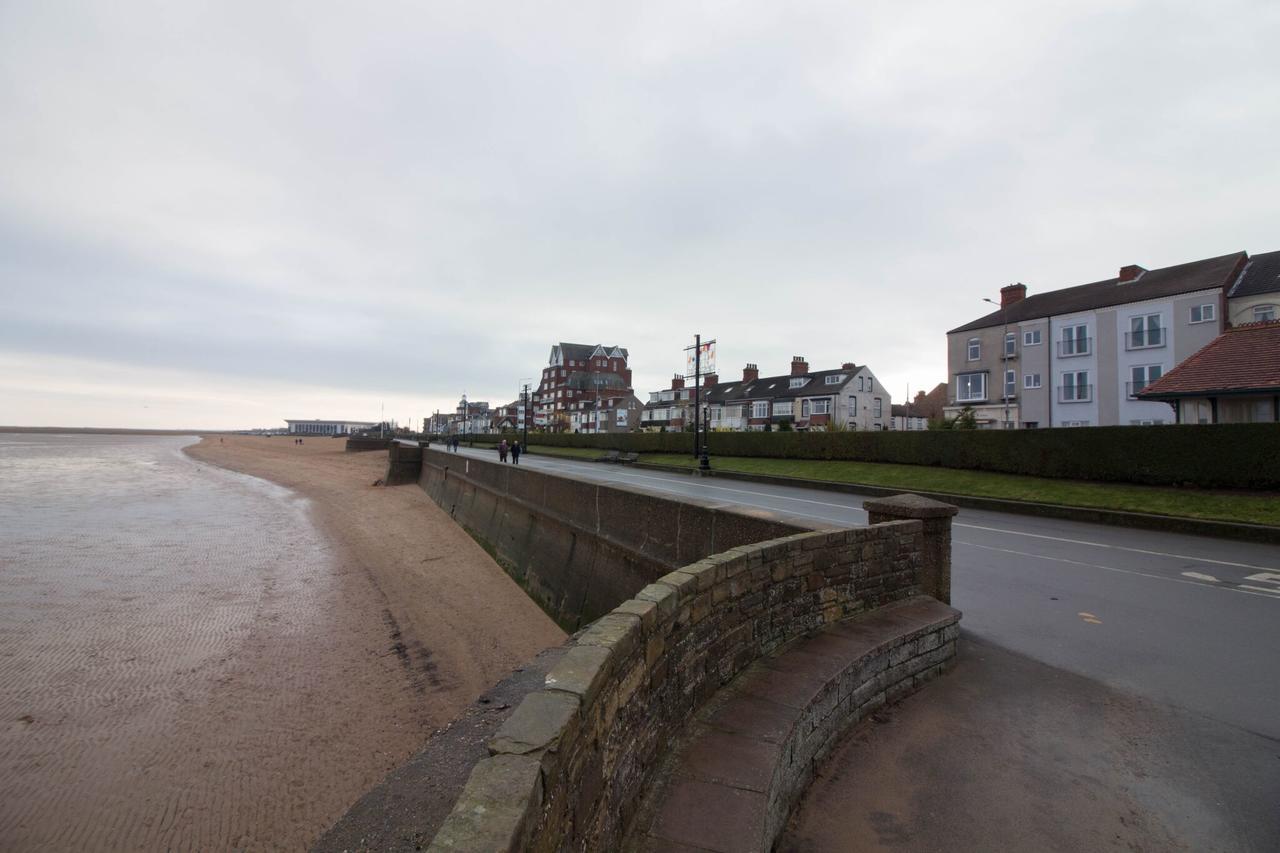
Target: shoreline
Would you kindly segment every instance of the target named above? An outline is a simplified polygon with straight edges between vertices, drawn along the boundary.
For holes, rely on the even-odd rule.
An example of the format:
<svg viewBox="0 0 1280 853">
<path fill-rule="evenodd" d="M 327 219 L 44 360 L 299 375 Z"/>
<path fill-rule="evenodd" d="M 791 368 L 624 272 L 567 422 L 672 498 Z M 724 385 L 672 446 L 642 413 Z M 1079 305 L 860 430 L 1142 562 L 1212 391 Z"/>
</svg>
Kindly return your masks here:
<svg viewBox="0 0 1280 853">
<path fill-rule="evenodd" d="M 114 428 L 110 427 L 68 427 L 48 426 L 32 427 L 0 425 L 0 434 L 41 434 L 94 435 L 152 435 L 200 437 L 206 435 L 226 435 L 237 434 L 232 431 L 185 429 Z"/>
<path fill-rule="evenodd" d="M 309 849 L 377 784 L 418 755 L 432 736 L 495 684 L 565 635 L 454 521 L 416 487 L 373 487 L 386 471 L 385 454 L 347 454 L 342 441 L 183 434 L 179 436 L 19 441 L 29 479 L 18 478 L 54 515 L 12 516 L 19 558 L 6 575 L 0 626 L 0 700 L 11 723 L 0 728 L 0 837 L 20 849 Z M 98 445 L 109 453 L 79 452 Z"/>
<path fill-rule="evenodd" d="M 415 486 L 391 487 L 373 486 L 386 472 L 386 457 L 378 453 L 346 453 L 343 440 L 319 437 L 297 446 L 287 437 L 206 434 L 182 451 L 193 460 L 269 481 L 305 497 L 316 528 L 334 544 L 350 570 L 366 576 L 387 605 L 391 638 L 431 687 L 428 703 L 439 726 L 448 722 L 474 698 L 546 648 L 562 643 L 567 635 L 551 620 L 472 538 Z"/>
</svg>

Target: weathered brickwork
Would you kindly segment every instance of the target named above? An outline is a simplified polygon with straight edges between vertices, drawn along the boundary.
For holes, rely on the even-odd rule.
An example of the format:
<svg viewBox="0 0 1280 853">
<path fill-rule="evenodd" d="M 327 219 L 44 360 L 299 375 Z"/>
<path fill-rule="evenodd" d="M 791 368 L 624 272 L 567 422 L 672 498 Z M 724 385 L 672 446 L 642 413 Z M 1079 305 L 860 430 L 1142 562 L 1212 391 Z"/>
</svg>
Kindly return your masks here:
<svg viewBox="0 0 1280 853">
<path fill-rule="evenodd" d="M 432 850 L 617 850 L 672 739 L 688 728 L 709 698 L 750 666 L 795 639 L 858 614 L 918 596 L 925 534 L 922 521 L 905 519 L 852 530 L 809 532 L 731 549 L 666 574 L 576 636 L 564 657 L 547 675 L 545 690 L 528 696 L 490 745 L 491 757 L 477 766 L 458 804 L 433 841 Z M 938 645 L 922 650 L 919 637 L 908 635 L 897 646 L 872 649 L 867 655 L 883 657 L 883 670 L 857 669 L 813 706 L 813 719 L 798 730 L 811 737 L 798 747 L 814 755 L 829 747 L 841 702 L 848 711 L 891 700 L 930 667 L 941 665 L 954 646 L 939 631 Z M 775 812 L 793 794 L 783 779 Z"/>
</svg>

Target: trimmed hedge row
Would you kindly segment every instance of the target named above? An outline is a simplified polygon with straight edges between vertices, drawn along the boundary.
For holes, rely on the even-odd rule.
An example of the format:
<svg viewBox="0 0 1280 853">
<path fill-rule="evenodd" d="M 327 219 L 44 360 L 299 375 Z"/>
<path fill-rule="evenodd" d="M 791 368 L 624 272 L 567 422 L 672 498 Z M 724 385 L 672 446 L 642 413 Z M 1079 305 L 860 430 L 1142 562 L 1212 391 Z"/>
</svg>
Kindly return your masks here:
<svg viewBox="0 0 1280 853">
<path fill-rule="evenodd" d="M 835 460 L 922 465 L 1069 479 L 1217 488 L 1280 489 L 1280 424 L 1219 424 L 1104 427 L 1018 430 L 838 432 L 822 433 L 712 432 L 709 443 L 711 454 L 723 456 Z M 644 453 L 692 453 L 692 434 L 672 432 L 587 435 L 579 434 L 529 434 L 530 445 L 608 449 Z M 471 436 L 477 443 L 497 443 L 503 435 Z"/>
</svg>

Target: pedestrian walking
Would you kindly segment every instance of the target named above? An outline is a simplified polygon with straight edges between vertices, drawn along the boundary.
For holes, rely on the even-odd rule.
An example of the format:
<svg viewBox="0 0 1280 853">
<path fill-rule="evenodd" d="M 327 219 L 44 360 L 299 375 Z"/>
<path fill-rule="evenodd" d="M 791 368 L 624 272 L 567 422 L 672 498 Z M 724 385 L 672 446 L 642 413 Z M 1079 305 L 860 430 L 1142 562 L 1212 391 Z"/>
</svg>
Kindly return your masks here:
<svg viewBox="0 0 1280 853">
<path fill-rule="evenodd" d="M 507 441 L 504 439 L 498 444 L 498 451 L 500 458 L 500 462 L 504 463 L 507 461 L 508 449 Z"/>
<path fill-rule="evenodd" d="M 522 451 L 521 445 L 518 441 L 514 441 L 511 446 L 510 450 L 513 464 L 518 464 L 520 455 Z"/>
</svg>

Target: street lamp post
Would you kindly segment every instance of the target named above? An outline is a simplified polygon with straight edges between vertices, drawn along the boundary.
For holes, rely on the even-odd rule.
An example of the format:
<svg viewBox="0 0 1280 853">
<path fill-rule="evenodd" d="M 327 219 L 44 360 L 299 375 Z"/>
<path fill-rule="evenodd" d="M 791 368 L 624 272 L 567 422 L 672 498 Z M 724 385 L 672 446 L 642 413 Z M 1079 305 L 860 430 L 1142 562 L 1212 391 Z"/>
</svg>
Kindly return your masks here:
<svg viewBox="0 0 1280 853">
<path fill-rule="evenodd" d="M 530 385 L 528 380 L 525 380 L 522 388 L 522 402 L 523 416 L 522 420 L 523 432 L 522 449 L 527 449 L 528 443 L 528 429 L 530 414 Z"/>
<path fill-rule="evenodd" d="M 1009 352 L 1008 339 L 1008 323 L 1006 306 L 991 299 L 983 297 L 983 301 L 997 306 L 1001 312 L 1003 327 L 1001 342 L 1002 360 L 1002 369 L 1001 378 L 1002 396 L 1004 407 L 1004 415 L 1002 423 L 1002 429 L 1008 429 L 1010 424 L 1009 417 L 1009 389 L 1007 385 Z"/>
</svg>

